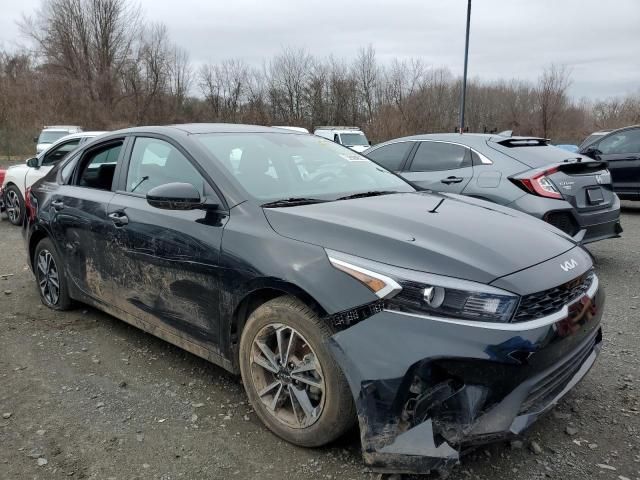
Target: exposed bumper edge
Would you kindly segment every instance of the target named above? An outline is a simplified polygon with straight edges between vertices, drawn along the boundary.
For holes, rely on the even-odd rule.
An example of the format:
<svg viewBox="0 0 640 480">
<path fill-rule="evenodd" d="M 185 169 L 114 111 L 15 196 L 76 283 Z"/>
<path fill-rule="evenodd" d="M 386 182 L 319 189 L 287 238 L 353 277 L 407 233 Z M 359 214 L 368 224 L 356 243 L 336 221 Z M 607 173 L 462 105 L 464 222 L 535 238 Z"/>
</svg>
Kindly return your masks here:
<svg viewBox="0 0 640 480">
<path fill-rule="evenodd" d="M 445 322 L 440 319 L 402 314 L 385 310 L 331 337 L 330 348 L 348 380 L 356 402 L 365 464 L 379 471 L 401 473 L 425 473 L 450 469 L 457 463 L 462 452 L 476 445 L 512 437 L 521 433 L 554 405 L 586 375 L 599 353 L 602 339 L 600 323 L 604 301 L 603 291 L 595 285 L 580 303 L 580 307 L 537 323 L 525 322 L 506 328 L 479 328 L 462 321 Z"/>
</svg>

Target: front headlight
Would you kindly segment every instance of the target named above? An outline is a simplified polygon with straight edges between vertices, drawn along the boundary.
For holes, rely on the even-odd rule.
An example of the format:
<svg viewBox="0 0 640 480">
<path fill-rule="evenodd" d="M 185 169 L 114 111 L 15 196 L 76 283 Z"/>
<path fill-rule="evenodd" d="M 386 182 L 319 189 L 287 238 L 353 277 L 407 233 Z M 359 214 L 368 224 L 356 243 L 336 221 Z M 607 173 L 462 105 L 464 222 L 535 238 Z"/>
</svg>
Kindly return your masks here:
<svg viewBox="0 0 640 480">
<path fill-rule="evenodd" d="M 444 318 L 509 323 L 517 307 L 520 296 L 485 284 L 391 266 L 331 250 L 326 250 L 329 259 L 333 266 L 362 283 L 380 298 L 386 300 L 387 309 Z"/>
</svg>

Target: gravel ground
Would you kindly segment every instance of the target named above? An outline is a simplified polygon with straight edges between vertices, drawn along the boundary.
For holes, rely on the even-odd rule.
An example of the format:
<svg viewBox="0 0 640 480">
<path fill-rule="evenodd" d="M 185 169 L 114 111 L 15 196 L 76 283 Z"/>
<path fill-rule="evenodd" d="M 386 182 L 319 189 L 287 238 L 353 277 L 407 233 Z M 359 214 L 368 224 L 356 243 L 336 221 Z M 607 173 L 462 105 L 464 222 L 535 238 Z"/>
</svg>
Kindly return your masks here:
<svg viewBox="0 0 640 480">
<path fill-rule="evenodd" d="M 58 313 L 41 306 L 34 281 L 26 262 L 20 231 L 6 220 L 0 221 L 0 277 L 0 297 L 0 479 L 51 479 L 74 478 L 117 479 L 246 479 L 369 479 L 378 478 L 362 465 L 358 435 L 355 431 L 327 449 L 302 449 L 278 440 L 263 427 L 249 407 L 239 380 L 221 369 L 96 310 L 82 306 L 70 312 Z M 585 380 L 519 442 L 497 444 L 465 456 L 449 479 L 534 479 L 538 478 L 640 480 L 640 373 L 638 309 L 640 303 L 640 204 L 625 203 L 623 214 L 624 238 L 601 242 L 589 247 L 597 260 L 597 270 L 608 294 L 605 316 L 605 345 L 600 359 Z"/>
</svg>

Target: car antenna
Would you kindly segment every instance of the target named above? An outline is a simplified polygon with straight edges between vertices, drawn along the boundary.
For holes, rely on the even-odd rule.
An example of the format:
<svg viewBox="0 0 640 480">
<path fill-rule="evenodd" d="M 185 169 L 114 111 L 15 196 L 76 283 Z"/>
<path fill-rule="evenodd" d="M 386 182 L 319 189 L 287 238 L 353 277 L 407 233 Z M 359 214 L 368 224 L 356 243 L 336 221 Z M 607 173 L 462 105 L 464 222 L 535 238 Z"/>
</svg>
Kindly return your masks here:
<svg viewBox="0 0 640 480">
<path fill-rule="evenodd" d="M 445 199 L 443 197 L 433 209 L 428 211 L 430 213 L 437 213 L 437 210 L 442 203 L 443 203 Z"/>
</svg>

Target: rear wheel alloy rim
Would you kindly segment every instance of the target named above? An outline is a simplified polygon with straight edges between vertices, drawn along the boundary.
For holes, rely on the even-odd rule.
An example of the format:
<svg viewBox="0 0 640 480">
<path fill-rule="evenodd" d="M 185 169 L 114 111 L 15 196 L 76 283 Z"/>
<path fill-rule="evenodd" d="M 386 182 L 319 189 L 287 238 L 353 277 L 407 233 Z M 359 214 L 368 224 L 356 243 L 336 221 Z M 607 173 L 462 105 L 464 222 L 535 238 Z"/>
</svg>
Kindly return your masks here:
<svg viewBox="0 0 640 480">
<path fill-rule="evenodd" d="M 6 207 L 8 217 L 12 222 L 16 222 L 20 215 L 20 204 L 18 196 L 16 192 L 12 190 L 7 192 L 6 197 L 7 209 Z"/>
<path fill-rule="evenodd" d="M 59 297 L 59 291 L 60 291 L 58 270 L 52 255 L 48 250 L 41 250 L 37 259 L 37 269 L 39 286 L 42 296 L 48 304 L 53 305 L 57 304 Z"/>
<path fill-rule="evenodd" d="M 312 425 L 320 418 L 325 402 L 325 382 L 321 367 L 315 353 L 304 337 L 293 328 L 280 324 L 269 324 L 260 330 L 254 339 L 251 350 L 251 376 L 257 394 L 271 416 L 290 428 L 301 429 Z"/>
</svg>

